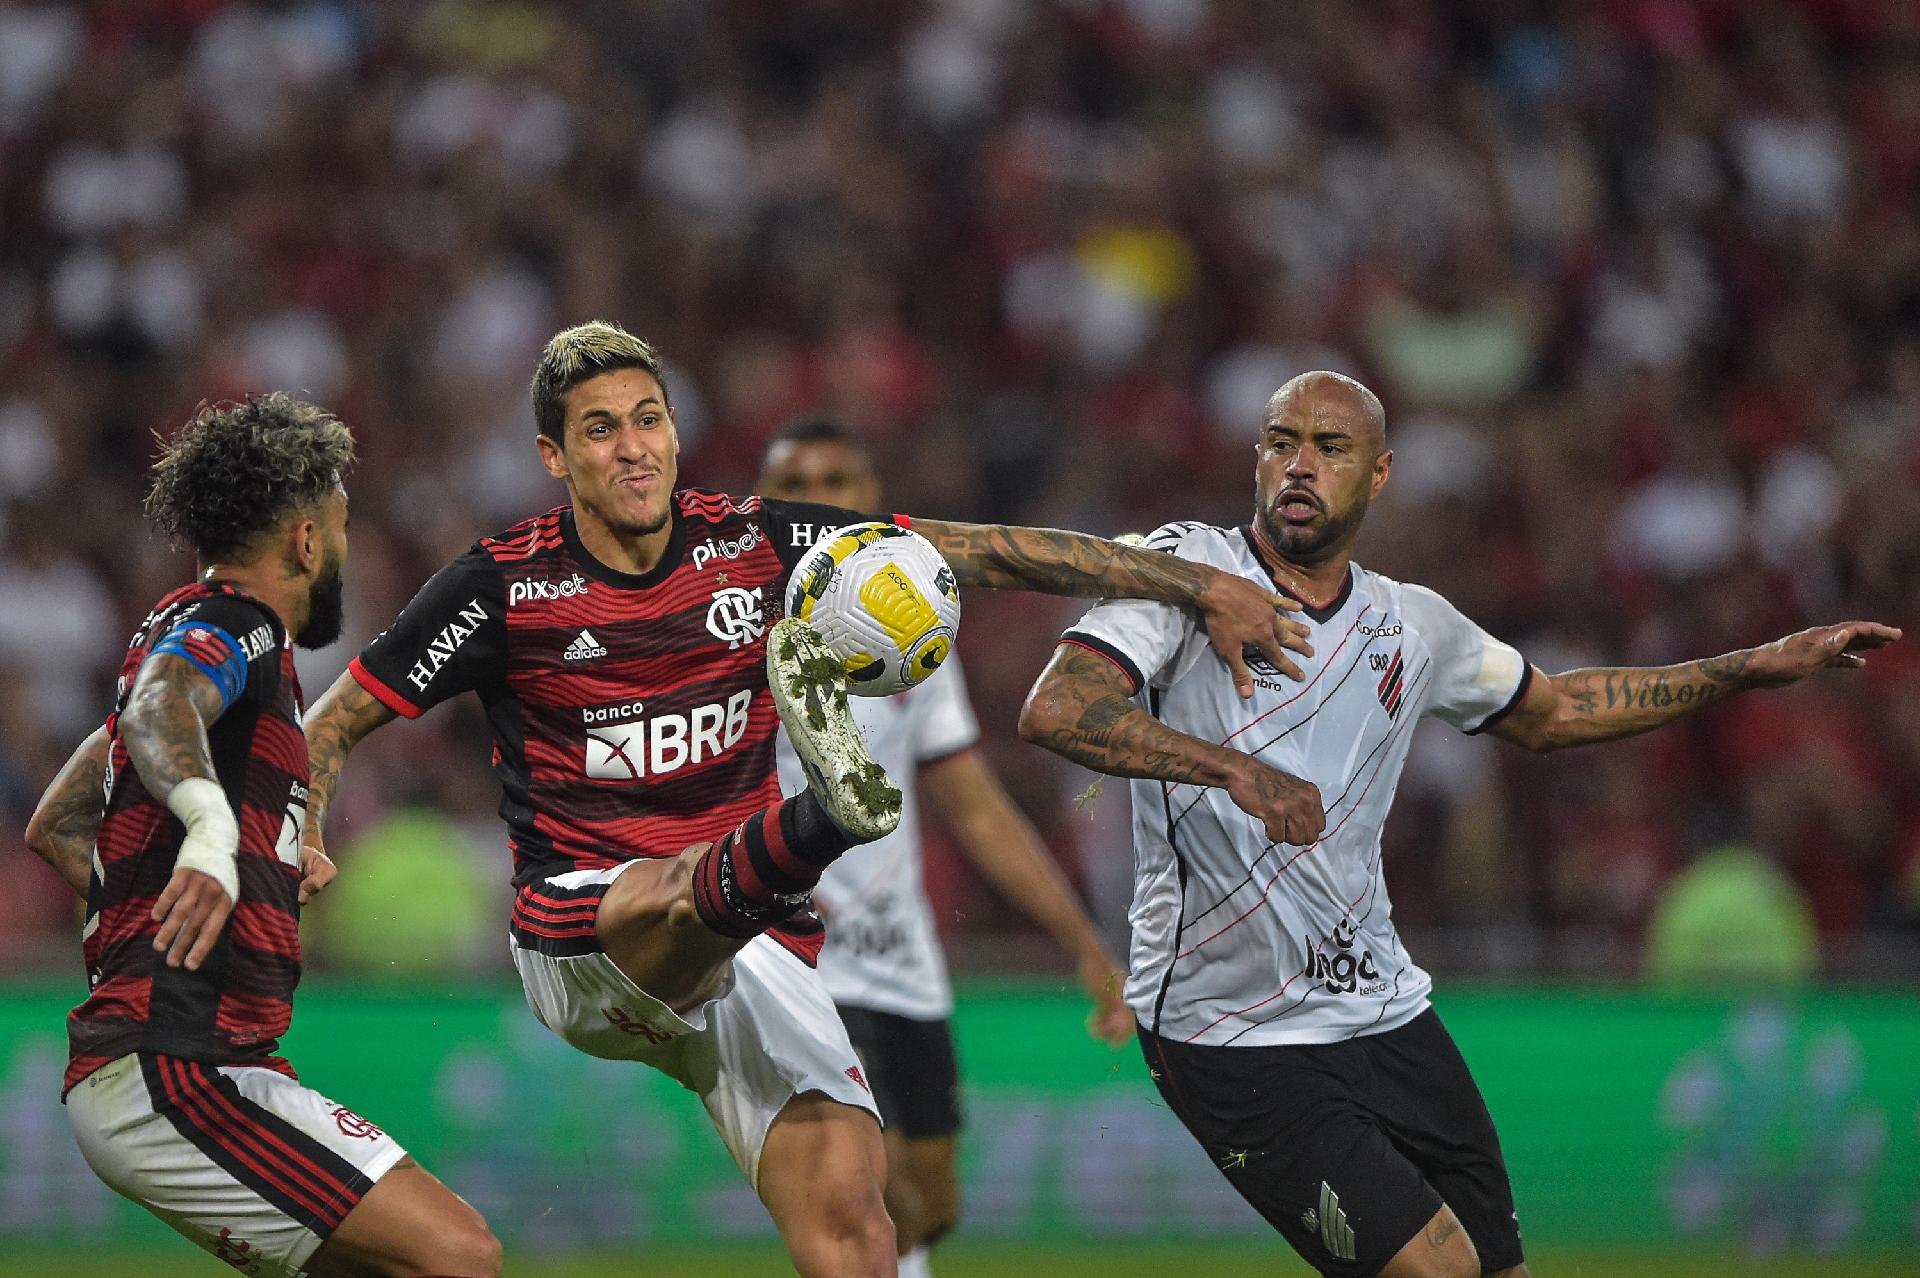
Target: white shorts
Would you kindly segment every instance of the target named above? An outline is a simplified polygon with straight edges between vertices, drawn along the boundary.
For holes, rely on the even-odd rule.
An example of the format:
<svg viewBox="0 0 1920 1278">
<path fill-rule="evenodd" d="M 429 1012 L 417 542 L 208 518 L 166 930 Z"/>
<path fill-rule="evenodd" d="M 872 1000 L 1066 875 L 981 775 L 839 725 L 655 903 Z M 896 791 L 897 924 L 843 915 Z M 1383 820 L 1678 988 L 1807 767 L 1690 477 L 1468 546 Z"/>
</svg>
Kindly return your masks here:
<svg viewBox="0 0 1920 1278">
<path fill-rule="evenodd" d="M 599 1058 L 640 1061 L 664 1072 L 700 1096 L 724 1143 L 749 1181 L 757 1187 L 760 1155 L 772 1121 L 794 1096 L 814 1092 L 878 1115 L 858 1059 L 817 971 L 766 934 L 753 939 L 735 956 L 719 993 L 699 1006 L 678 1014 L 634 984 L 599 947 L 592 920 L 609 885 L 635 861 L 609 868 L 560 873 L 522 889 L 514 905 L 511 950 L 531 1009 L 542 1023 L 576 1048 Z"/>
<path fill-rule="evenodd" d="M 85 1078 L 67 1094 L 66 1109 L 82 1154 L 100 1179 L 242 1274 L 296 1278 L 306 1261 L 378 1179 L 405 1155 L 403 1148 L 367 1120 L 276 1071 L 261 1067 L 215 1067 L 173 1057 L 134 1053 L 120 1057 Z"/>
</svg>

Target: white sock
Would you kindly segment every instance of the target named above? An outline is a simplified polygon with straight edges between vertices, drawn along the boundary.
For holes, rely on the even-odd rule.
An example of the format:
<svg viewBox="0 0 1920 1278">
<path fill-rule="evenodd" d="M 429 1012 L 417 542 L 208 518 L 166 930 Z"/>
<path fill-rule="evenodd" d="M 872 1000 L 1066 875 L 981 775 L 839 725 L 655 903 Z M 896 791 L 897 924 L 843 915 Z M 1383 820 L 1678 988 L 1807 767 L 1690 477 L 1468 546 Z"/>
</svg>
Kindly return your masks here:
<svg viewBox="0 0 1920 1278">
<path fill-rule="evenodd" d="M 929 1249 L 923 1246 L 914 1248 L 899 1258 L 897 1272 L 899 1278 L 932 1278 Z"/>
</svg>

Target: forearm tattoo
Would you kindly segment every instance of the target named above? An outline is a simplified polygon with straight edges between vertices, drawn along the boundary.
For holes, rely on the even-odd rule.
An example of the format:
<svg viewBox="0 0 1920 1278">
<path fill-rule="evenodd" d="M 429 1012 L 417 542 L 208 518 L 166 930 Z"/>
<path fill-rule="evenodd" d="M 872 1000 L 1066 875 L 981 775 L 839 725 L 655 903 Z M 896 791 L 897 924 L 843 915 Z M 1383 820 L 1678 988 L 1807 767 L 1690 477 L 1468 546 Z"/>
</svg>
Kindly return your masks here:
<svg viewBox="0 0 1920 1278">
<path fill-rule="evenodd" d="M 119 733 L 143 785 L 154 798 L 164 802 L 175 786 L 191 776 L 217 780 L 206 729 L 226 707 L 220 690 L 210 678 L 184 659 L 163 652 L 147 661 L 119 719 Z"/>
<path fill-rule="evenodd" d="M 1034 742 L 1079 764 L 1108 775 L 1207 785 L 1222 783 L 1221 748 L 1171 729 L 1131 703 L 1127 689 L 1114 683 L 1118 673 L 1108 660 L 1080 649 L 1062 648 L 1032 695 L 1047 706 L 1046 722 L 1059 725 L 1048 730 Z"/>
<path fill-rule="evenodd" d="M 305 732 L 308 742 L 310 774 L 308 808 L 309 829 L 318 829 L 332 800 L 348 754 L 371 731 L 392 719 L 395 715 L 355 681 L 350 674 L 343 674 L 305 719 Z"/>
<path fill-rule="evenodd" d="M 1059 530 L 916 520 L 914 527 L 940 550 L 962 585 L 1025 590 L 1067 596 L 1147 599 L 1183 605 L 1191 605 L 1206 588 L 1212 574 L 1204 566 L 1161 552 L 1144 550 L 1092 536 Z"/>
<path fill-rule="evenodd" d="M 1682 665 L 1654 668 L 1593 668 L 1576 670 L 1552 677 L 1569 710 L 1562 723 L 1570 744 L 1608 740 L 1650 730 L 1691 712 L 1724 700 L 1748 686 L 1743 677 L 1752 653 L 1741 651 Z"/>
<path fill-rule="evenodd" d="M 30 847 L 45 860 L 84 898 L 87 892 L 98 832 L 104 816 L 106 763 L 103 737 L 100 749 L 83 747 L 64 767 L 42 799 L 34 815 Z"/>
</svg>

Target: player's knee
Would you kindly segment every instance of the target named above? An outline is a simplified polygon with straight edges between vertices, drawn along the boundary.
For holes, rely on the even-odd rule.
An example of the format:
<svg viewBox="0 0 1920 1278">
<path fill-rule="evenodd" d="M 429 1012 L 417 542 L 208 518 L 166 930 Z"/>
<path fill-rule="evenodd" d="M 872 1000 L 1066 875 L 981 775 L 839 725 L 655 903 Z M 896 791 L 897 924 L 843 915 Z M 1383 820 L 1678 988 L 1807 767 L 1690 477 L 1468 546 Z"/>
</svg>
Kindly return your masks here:
<svg viewBox="0 0 1920 1278">
<path fill-rule="evenodd" d="M 678 856 L 650 862 L 622 874 L 603 898 L 596 921 L 596 930 L 604 945 L 634 939 L 664 926 L 675 931 L 706 928 L 694 904 L 693 881 L 695 866 L 711 845 L 704 843 L 691 846 Z"/>
<path fill-rule="evenodd" d="M 816 1202 L 811 1224 L 822 1240 L 838 1250 L 854 1252 L 864 1257 L 875 1257 L 890 1261 L 896 1254 L 897 1239 L 893 1222 L 886 1209 L 882 1192 L 877 1184 L 861 1181 L 837 1186 Z"/>
<path fill-rule="evenodd" d="M 503 1250 L 501 1244 L 478 1213 L 470 1211 L 465 1217 L 441 1221 L 422 1242 L 423 1257 L 414 1273 L 452 1278 L 501 1278 L 503 1270 Z"/>
</svg>

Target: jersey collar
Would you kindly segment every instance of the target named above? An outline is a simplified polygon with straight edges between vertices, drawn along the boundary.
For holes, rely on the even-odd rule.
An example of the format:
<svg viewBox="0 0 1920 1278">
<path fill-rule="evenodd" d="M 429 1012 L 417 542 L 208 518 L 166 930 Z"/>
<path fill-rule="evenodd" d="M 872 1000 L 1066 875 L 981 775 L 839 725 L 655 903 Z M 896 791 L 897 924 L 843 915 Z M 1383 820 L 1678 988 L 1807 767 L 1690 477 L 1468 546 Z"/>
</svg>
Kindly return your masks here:
<svg viewBox="0 0 1920 1278">
<path fill-rule="evenodd" d="M 1324 624 L 1340 612 L 1349 600 L 1354 586 L 1355 573 L 1351 562 L 1337 594 L 1323 607 L 1314 606 L 1280 579 L 1268 568 L 1255 540 L 1250 525 L 1242 525 L 1239 530 L 1254 560 L 1276 590 L 1301 604 L 1303 614 L 1317 624 Z"/>
<path fill-rule="evenodd" d="M 560 521 L 560 529 L 564 545 L 586 575 L 608 584 L 627 589 L 646 589 L 665 581 L 680 565 L 684 554 L 685 531 L 677 496 L 670 506 L 670 538 L 660 560 L 654 568 L 643 574 L 635 574 L 619 571 L 601 562 L 585 547 L 578 534 L 572 506 L 564 508 Z"/>
</svg>

